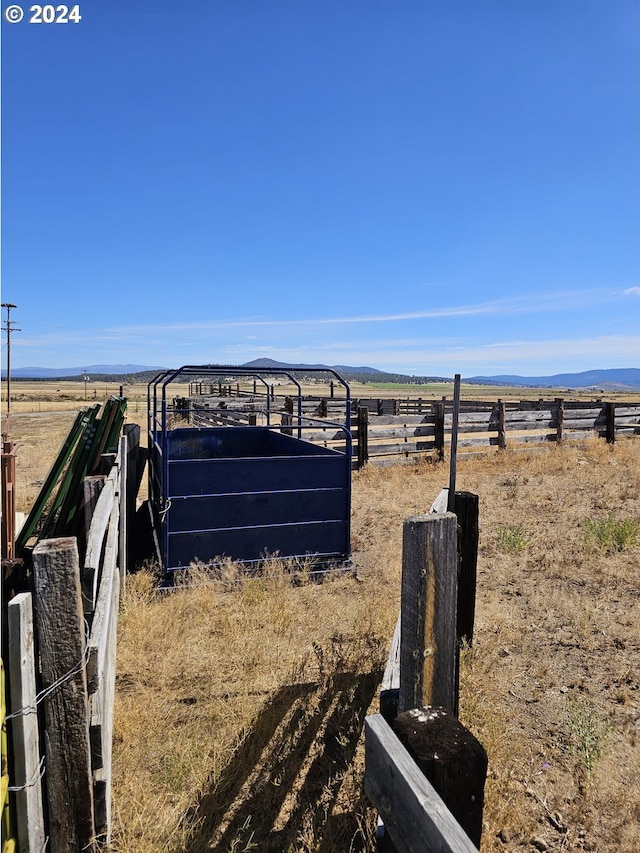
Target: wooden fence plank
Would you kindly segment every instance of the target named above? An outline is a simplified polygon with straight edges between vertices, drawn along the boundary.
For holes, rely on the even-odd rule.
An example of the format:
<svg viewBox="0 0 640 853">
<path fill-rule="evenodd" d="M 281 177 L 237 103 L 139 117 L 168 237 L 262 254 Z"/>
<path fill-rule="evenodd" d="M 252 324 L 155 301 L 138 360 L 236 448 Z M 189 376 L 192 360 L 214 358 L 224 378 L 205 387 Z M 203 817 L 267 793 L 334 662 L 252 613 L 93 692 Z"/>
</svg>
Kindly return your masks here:
<svg viewBox="0 0 640 853">
<path fill-rule="evenodd" d="M 457 553 L 457 519 L 454 513 L 446 513 L 411 517 L 404 521 L 403 532 L 401 612 L 401 661 L 399 712 L 427 704 L 441 705 L 455 714 L 457 707 L 456 661 Z"/>
<path fill-rule="evenodd" d="M 104 564 L 89 647 L 92 657 L 96 662 L 96 689 L 91 699 L 90 737 L 94 783 L 94 804 L 96 834 L 108 842 L 111 834 L 111 773 L 115 687 L 118 610 L 121 577 L 116 560 L 119 505 L 114 503 L 105 552 Z"/>
<path fill-rule="evenodd" d="M 126 435 L 121 435 L 119 442 L 118 453 L 119 457 L 118 462 L 119 474 L 116 486 L 116 495 L 119 501 L 118 548 L 118 560 L 121 579 L 121 584 L 123 588 L 128 567 L 128 552 L 127 547 L 129 522 L 130 518 L 129 511 L 130 505 L 128 491 L 129 480 L 128 469 L 129 460 L 128 447 L 128 439 Z"/>
<path fill-rule="evenodd" d="M 98 689 L 100 676 L 104 670 L 106 657 L 111 653 L 108 647 L 108 628 L 113 602 L 113 576 L 117 569 L 119 502 L 113 502 L 102 566 L 101 581 L 88 644 L 87 679 L 89 694 L 93 693 Z"/>
<path fill-rule="evenodd" d="M 365 791 L 368 797 L 381 816 L 398 853 L 417 853 L 431 850 L 440 853 L 477 853 L 477 850 L 444 803 L 381 715 L 377 714 L 365 718 Z"/>
<path fill-rule="evenodd" d="M 43 687 L 52 689 L 44 704 L 46 725 L 46 776 L 48 799 L 49 831 L 52 852 L 94 850 L 93 795 L 90 762 L 88 704 L 85 664 L 86 647 L 81 595 L 79 560 L 75 538 L 66 537 L 40 541 L 33 551 L 36 620 L 39 640 Z"/>
<path fill-rule="evenodd" d="M 40 774 L 40 748 L 36 702 L 35 657 L 32 600 L 31 593 L 20 593 L 8 603 L 9 667 L 12 712 L 25 711 L 12 719 L 11 733 L 14 759 L 14 782 L 16 809 L 16 831 L 20 853 L 40 852 L 44 848 L 45 838 L 42 789 Z"/>
<path fill-rule="evenodd" d="M 434 427 L 429 425 L 409 425 L 402 423 L 397 425 L 385 426 L 381 427 L 374 423 L 369 423 L 368 430 L 369 440 L 381 439 L 417 437 L 435 437 Z"/>
<path fill-rule="evenodd" d="M 83 505 L 84 511 L 85 541 L 88 541 L 90 531 L 91 523 L 99 496 L 104 486 L 106 479 L 104 474 L 86 476 L 83 481 Z"/>
<path fill-rule="evenodd" d="M 369 443 L 369 457 L 389 455 L 399 455 L 418 454 L 430 451 L 436 449 L 435 441 L 412 441 L 378 444 L 374 441 Z"/>
<path fill-rule="evenodd" d="M 99 581 L 99 577 L 104 539 L 107 532 L 116 490 L 116 480 L 118 476 L 117 466 L 114 465 L 99 496 L 92 519 L 87 541 L 82 577 L 83 602 L 85 617 L 90 620 L 94 611 Z"/>
</svg>

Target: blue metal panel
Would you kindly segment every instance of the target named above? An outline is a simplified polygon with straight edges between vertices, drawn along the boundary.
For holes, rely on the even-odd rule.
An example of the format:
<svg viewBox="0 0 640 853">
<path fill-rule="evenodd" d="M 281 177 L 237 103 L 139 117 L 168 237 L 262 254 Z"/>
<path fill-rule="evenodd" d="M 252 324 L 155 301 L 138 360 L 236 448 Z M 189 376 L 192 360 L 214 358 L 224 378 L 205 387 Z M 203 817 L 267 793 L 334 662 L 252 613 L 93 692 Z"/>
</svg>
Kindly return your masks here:
<svg viewBox="0 0 640 853">
<path fill-rule="evenodd" d="M 246 562 L 254 562 L 276 555 L 284 557 L 315 557 L 322 561 L 344 559 L 348 554 L 348 530 L 345 522 L 325 521 L 307 525 L 274 525 L 252 528 L 229 529 L 204 533 L 172 534 L 169 540 L 169 561 L 168 571 L 186 567 L 195 559 L 207 562 L 226 556 Z"/>
<path fill-rule="evenodd" d="M 172 430 L 166 429 L 166 386 L 162 385 L 161 403 L 154 384 L 153 399 L 150 391 L 149 441 L 150 497 L 165 572 L 186 567 L 195 560 L 210 562 L 226 556 L 243 562 L 259 561 L 268 556 L 295 557 L 315 556 L 324 562 L 345 560 L 350 554 L 351 437 L 346 427 L 334 425 L 345 433 L 345 452 L 325 448 L 283 433 L 276 427 L 236 426 L 202 428 L 182 427 Z M 166 382 L 180 371 L 161 374 L 156 381 Z M 304 434 L 300 418 L 295 433 Z M 350 411 L 347 385 L 346 409 Z"/>
</svg>

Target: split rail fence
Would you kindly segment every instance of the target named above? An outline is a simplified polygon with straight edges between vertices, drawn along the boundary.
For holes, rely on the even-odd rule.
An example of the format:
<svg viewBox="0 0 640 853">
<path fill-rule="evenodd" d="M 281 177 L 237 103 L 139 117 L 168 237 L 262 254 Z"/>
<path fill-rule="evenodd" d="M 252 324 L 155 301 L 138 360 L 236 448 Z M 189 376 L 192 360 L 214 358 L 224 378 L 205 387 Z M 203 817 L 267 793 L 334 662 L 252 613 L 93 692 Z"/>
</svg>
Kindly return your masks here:
<svg viewBox="0 0 640 853">
<path fill-rule="evenodd" d="M 552 401 L 461 401 L 458 419 L 458 449 L 464 453 L 485 452 L 494 448 L 498 450 L 582 441 L 595 435 L 612 444 L 621 437 L 640 435 L 640 405 L 635 403 L 568 401 L 557 397 Z M 351 403 L 351 427 L 353 442 L 353 468 L 360 468 L 370 460 L 380 464 L 397 462 L 399 458 L 409 459 L 427 456 L 442 461 L 450 449 L 453 426 L 453 414 L 451 401 L 431 401 L 423 399 L 361 399 Z M 195 426 L 247 424 L 261 423 L 263 397 L 246 396 L 230 385 L 227 397 L 182 399 L 181 409 Z M 321 398 L 306 398 L 301 401 L 305 440 L 335 449 L 344 448 L 344 432 L 331 424 L 341 422 L 345 400 Z M 291 398 L 274 396 L 271 411 L 279 412 L 284 429 L 298 423 Z"/>
<path fill-rule="evenodd" d="M 33 580 L 31 590 L 20 592 L 8 600 L 5 612 L 8 628 L 8 655 L 5 661 L 9 685 L 6 717 L 12 761 L 10 779 L 11 811 L 4 834 L 20 853 L 71 850 L 94 851 L 111 837 L 111 769 L 116 643 L 119 597 L 127 572 L 127 527 L 135 510 L 139 427 L 128 424 L 119 440 L 117 453 L 103 457 L 108 473 L 84 478 L 86 548 L 80 553 L 75 535 L 38 540 L 31 554 Z"/>
</svg>

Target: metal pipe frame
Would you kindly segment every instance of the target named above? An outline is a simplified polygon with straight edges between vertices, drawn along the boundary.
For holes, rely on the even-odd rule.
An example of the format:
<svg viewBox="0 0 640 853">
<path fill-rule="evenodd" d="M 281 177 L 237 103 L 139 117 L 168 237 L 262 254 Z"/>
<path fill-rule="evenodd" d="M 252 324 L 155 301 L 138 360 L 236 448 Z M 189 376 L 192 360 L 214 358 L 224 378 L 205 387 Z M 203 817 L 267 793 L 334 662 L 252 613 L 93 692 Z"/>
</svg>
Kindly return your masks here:
<svg viewBox="0 0 640 853">
<path fill-rule="evenodd" d="M 280 429 L 280 426 L 272 427 L 270 423 L 270 397 L 268 384 L 263 377 L 270 375 L 286 376 L 297 389 L 297 427 L 298 439 L 302 437 L 302 422 L 303 418 L 302 409 L 302 390 L 300 382 L 296 379 L 291 371 L 283 368 L 263 368 L 255 367 L 248 370 L 237 365 L 208 365 L 184 365 L 179 368 L 160 371 L 149 383 L 147 392 L 149 445 L 148 478 L 149 497 L 155 525 L 160 521 L 159 515 L 166 508 L 160 506 L 163 484 L 168 484 L 167 421 L 167 386 L 182 376 L 216 376 L 227 375 L 260 379 L 267 387 L 267 424 L 269 429 Z M 346 456 L 351 466 L 352 448 L 351 421 L 351 396 L 349 384 L 333 368 L 304 368 L 305 373 L 330 374 L 345 388 L 345 424 L 327 422 L 346 433 Z M 161 457 L 162 473 L 158 478 L 154 456 L 156 446 Z M 164 553 L 168 554 L 168 529 L 164 536 Z M 161 405 L 161 417 L 158 421 L 158 405 L 159 401 Z M 160 400 L 158 393 L 161 388 Z"/>
</svg>

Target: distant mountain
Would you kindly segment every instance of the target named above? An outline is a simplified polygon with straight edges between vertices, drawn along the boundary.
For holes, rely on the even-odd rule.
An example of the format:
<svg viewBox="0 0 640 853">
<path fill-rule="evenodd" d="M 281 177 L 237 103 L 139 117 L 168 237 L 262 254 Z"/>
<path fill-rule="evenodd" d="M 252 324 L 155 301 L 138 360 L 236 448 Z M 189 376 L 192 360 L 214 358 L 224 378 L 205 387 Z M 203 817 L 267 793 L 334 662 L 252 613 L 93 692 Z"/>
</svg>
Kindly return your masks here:
<svg viewBox="0 0 640 853">
<path fill-rule="evenodd" d="M 280 362 L 269 358 L 260 358 L 244 364 L 240 367 L 259 368 L 267 369 L 271 368 L 275 369 L 296 370 L 303 371 L 306 369 L 332 369 L 340 373 L 344 373 L 351 374 L 355 373 L 362 374 L 382 374 L 382 371 L 369 367 L 352 367 L 341 365 L 328 366 L 324 364 L 306 364 L 300 363 L 296 364 Z"/>
<path fill-rule="evenodd" d="M 567 373 L 544 376 L 527 377 L 516 375 L 477 376 L 463 379 L 466 383 L 492 385 L 519 385 L 527 387 L 537 387 L 598 388 L 604 390 L 628 390 L 640 388 L 640 368 L 627 368 L 625 369 L 616 369 L 594 370 L 577 373 Z"/>
<path fill-rule="evenodd" d="M 464 377 L 463 382 L 472 384 L 554 388 L 590 388 L 614 391 L 636 390 L 640 388 L 640 369 L 636 368 L 594 370 L 578 373 L 566 373 L 543 376 L 500 375 Z M 131 364 L 118 365 L 89 365 L 85 367 L 56 368 L 30 367 L 12 369 L 12 379 L 80 379 L 86 371 L 94 379 L 108 379 L 115 382 L 137 381 L 146 382 L 152 380 L 157 373 L 165 368 Z M 323 364 L 286 363 L 268 358 L 260 358 L 238 366 L 245 368 L 281 369 L 299 372 L 312 369 L 332 369 L 351 381 L 422 384 L 436 382 L 453 382 L 452 377 L 434 376 L 419 376 L 390 373 L 366 366 L 357 367 L 342 365 L 327 366 Z M 6 377 L 6 370 L 2 370 L 2 378 Z"/>
<path fill-rule="evenodd" d="M 162 370 L 164 368 L 130 364 L 123 365 L 89 365 L 85 367 L 54 368 L 34 367 L 15 368 L 11 370 L 11 377 L 18 379 L 23 378 L 44 379 L 82 376 L 85 372 L 91 375 L 97 374 L 104 375 L 128 375 L 137 373 Z M 2 369 L 2 376 L 6 377 L 6 370 Z"/>
</svg>

